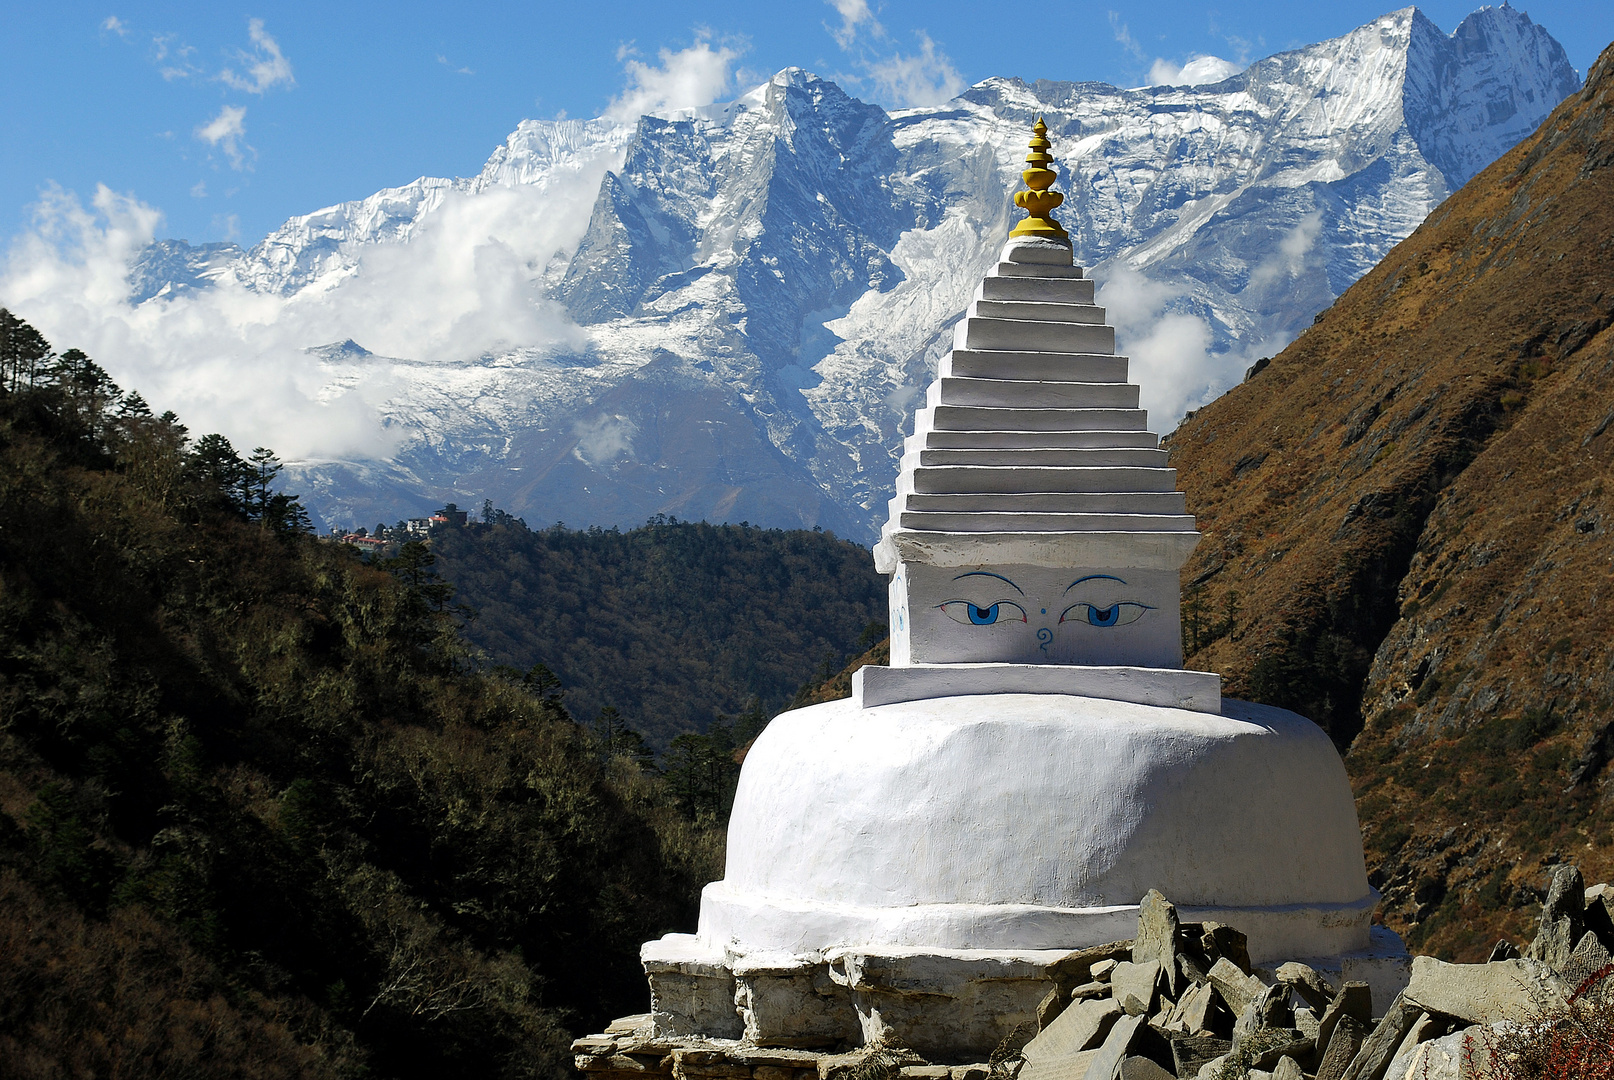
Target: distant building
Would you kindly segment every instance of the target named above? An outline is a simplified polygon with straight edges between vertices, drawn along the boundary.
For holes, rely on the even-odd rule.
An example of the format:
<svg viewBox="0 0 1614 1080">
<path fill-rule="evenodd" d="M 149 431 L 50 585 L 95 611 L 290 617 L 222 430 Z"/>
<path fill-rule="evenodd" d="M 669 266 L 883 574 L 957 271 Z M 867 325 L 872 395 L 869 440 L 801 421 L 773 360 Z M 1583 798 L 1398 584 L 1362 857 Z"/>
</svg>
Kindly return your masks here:
<svg viewBox="0 0 1614 1080">
<path fill-rule="evenodd" d="M 432 525 L 447 524 L 463 527 L 468 523 L 468 512 L 458 509 L 455 503 L 450 502 L 429 519 Z"/>
</svg>

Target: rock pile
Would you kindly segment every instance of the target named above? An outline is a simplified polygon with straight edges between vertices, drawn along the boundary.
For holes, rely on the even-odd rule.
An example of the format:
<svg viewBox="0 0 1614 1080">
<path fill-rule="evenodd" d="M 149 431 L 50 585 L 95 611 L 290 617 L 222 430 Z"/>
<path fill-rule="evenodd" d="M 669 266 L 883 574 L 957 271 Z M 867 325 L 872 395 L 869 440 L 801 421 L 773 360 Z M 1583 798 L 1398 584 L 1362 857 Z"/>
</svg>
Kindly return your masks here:
<svg viewBox="0 0 1614 1080">
<path fill-rule="evenodd" d="M 1510 1034 L 1541 1025 L 1614 981 L 1614 885 L 1586 887 L 1576 867 L 1554 867 L 1538 934 L 1524 950 L 1500 941 L 1488 963 L 1459 965 L 1420 955 L 1411 961 L 1409 982 L 1390 1000 L 1376 1002 L 1368 982 L 1334 980 L 1304 963 L 1288 962 L 1269 970 L 1252 967 L 1244 935 L 1228 925 L 1180 922 L 1175 906 L 1153 889 L 1143 898 L 1135 938 L 1071 952 L 1046 967 L 1050 987 L 1032 1018 L 1013 1030 L 986 1062 L 956 1065 L 930 1063 L 911 1050 L 875 1044 L 844 1052 L 765 1048 L 739 1040 L 653 1037 L 649 1016 L 625 1018 L 602 1035 L 576 1040 L 576 1068 L 604 1080 L 663 1075 L 678 1080 L 1302 1080 L 1460 1080 L 1493 1073 L 1488 1065 Z M 1614 1045 L 1593 1049 L 1614 1061 Z"/>
</svg>

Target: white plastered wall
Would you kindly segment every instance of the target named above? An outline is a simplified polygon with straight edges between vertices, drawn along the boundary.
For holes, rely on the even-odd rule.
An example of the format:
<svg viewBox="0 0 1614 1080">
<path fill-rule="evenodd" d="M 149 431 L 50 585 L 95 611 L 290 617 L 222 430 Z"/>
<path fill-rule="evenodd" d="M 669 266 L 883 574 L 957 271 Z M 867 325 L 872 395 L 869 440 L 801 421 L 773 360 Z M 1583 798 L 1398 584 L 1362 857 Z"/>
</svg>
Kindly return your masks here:
<svg viewBox="0 0 1614 1080">
<path fill-rule="evenodd" d="M 777 717 L 748 753 L 731 821 L 725 878 L 704 893 L 700 935 L 717 947 L 795 952 L 874 943 L 962 950 L 1073 947 L 1114 938 L 1148 888 L 1157 888 L 1186 909 L 1212 909 L 1220 920 L 1269 938 L 1251 948 L 1294 956 L 1335 955 L 1367 946 L 1368 920 L 1377 897 L 1368 886 L 1352 794 L 1342 764 L 1327 736 L 1311 722 L 1285 710 L 1228 701 L 1220 715 L 1061 695 L 1006 694 L 926 700 L 861 709 L 846 700 L 797 710 Z"/>
</svg>

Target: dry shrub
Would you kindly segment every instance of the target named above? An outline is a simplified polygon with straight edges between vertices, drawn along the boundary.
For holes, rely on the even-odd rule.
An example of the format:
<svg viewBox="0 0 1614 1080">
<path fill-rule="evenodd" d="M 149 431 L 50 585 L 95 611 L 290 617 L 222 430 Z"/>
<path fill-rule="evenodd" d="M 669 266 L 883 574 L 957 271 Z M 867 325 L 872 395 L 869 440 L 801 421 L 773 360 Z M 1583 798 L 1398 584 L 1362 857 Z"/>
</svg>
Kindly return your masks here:
<svg viewBox="0 0 1614 1080">
<path fill-rule="evenodd" d="M 8 870 L 0 873 L 0 1076 L 10 1080 L 68 1080 L 85 1076 L 118 1080 L 207 1078 L 211 1080 L 323 1080 L 358 1073 L 362 1065 L 345 1033 L 318 1031 L 319 1019 L 299 1003 L 231 989 L 212 965 L 171 930 L 140 909 L 119 909 L 105 922 L 86 919 L 68 907 L 47 900 Z"/>
<path fill-rule="evenodd" d="M 1614 964 L 1608 964 L 1581 981 L 1562 1010 L 1544 1013 L 1536 1019 L 1504 1028 L 1478 1028 L 1463 1042 L 1464 1074 L 1484 1080 L 1614 1080 Z"/>
</svg>

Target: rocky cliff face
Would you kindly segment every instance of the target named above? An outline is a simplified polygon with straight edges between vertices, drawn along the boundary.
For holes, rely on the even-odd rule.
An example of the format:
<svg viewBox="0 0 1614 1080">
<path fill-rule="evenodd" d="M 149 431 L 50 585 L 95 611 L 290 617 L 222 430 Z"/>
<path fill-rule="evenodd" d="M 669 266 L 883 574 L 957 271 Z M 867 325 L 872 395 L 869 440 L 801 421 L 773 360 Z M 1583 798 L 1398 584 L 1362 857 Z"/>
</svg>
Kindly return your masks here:
<svg viewBox="0 0 1614 1080">
<path fill-rule="evenodd" d="M 496 200 L 509 289 L 560 302 L 577 326 L 561 340 L 514 340 L 476 357 L 425 345 L 401 358 L 323 349 L 332 394 L 362 382 L 389 387 L 381 414 L 403 445 L 391 460 L 301 463 L 299 482 L 316 511 L 339 521 L 393 520 L 438 499 L 494 500 L 531 520 L 636 524 L 654 513 L 791 526 L 821 524 L 871 540 L 890 493 L 903 425 L 1008 227 L 1027 127 L 1044 114 L 1070 197 L 1060 214 L 1106 291 L 1158 425 L 1227 388 L 1256 357 L 1276 351 L 1472 175 L 1528 133 L 1579 81 L 1555 40 L 1516 9 L 1480 9 L 1447 36 L 1413 7 L 1389 14 L 1336 39 L 1264 59 L 1218 85 L 1125 90 L 1101 84 L 988 79 L 945 106 L 888 114 L 801 70 L 787 70 L 733 102 L 666 119 L 524 122 L 475 179 L 421 181 L 295 219 L 229 264 L 234 280 L 250 290 L 308 297 L 336 312 L 392 254 Z M 164 267 L 178 290 L 216 281 L 227 253 L 169 245 L 138 280 L 134 299 L 160 304 Z M 556 229 L 537 221 L 550 194 L 576 183 L 598 184 L 588 224 L 555 252 Z M 382 347 L 346 330 L 363 350 Z"/>
<path fill-rule="evenodd" d="M 1575 860 L 1602 877 L 1614 861 L 1614 806 L 1604 785 L 1614 699 L 1614 222 L 1614 47 L 1536 134 L 1472 179 L 1265 368 L 1185 421 L 1168 443 L 1205 538 L 1185 571 L 1192 666 L 1226 672 L 1231 694 L 1288 706 L 1318 719 L 1348 753 L 1376 884 L 1385 892 L 1385 920 L 1423 948 L 1479 959 L 1499 934 L 1519 931 L 1503 907 L 1529 898 L 1547 864 Z"/>
</svg>

